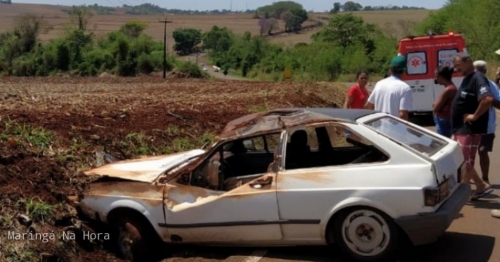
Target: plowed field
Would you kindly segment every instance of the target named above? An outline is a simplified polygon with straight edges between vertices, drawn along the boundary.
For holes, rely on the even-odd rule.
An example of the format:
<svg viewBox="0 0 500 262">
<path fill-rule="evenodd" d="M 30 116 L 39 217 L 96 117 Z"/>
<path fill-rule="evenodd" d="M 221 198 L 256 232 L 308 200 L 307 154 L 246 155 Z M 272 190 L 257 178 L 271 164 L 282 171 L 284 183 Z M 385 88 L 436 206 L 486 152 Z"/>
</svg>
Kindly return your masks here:
<svg viewBox="0 0 500 262">
<path fill-rule="evenodd" d="M 114 255 L 101 249 L 99 243 L 78 243 L 66 239 L 58 240 L 63 231 L 70 231 L 79 225 L 75 212 L 68 197 L 82 181 L 80 172 L 98 164 L 94 153 L 107 148 L 119 156 L 130 158 L 148 154 L 164 154 L 197 147 L 212 140 L 228 121 L 252 112 L 282 107 L 336 107 L 342 104 L 347 87 L 331 83 L 277 83 L 242 81 L 192 80 L 165 80 L 155 77 L 121 78 L 1 78 L 0 86 L 0 261 L 38 261 L 42 257 L 48 261 L 115 261 Z M 55 233 L 55 239 L 29 241 L 8 239 L 8 232 L 22 233 L 28 230 L 39 233 Z"/>
</svg>

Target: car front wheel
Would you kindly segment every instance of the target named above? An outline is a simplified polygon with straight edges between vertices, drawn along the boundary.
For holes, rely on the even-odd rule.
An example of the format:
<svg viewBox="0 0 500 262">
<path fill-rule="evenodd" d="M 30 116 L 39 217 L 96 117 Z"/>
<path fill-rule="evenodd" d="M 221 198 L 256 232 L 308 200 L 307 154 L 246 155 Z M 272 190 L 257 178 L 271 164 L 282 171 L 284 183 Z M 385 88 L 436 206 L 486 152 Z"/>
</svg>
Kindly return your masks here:
<svg viewBox="0 0 500 262">
<path fill-rule="evenodd" d="M 384 214 L 376 210 L 369 208 L 359 208 L 343 211 L 334 222 L 334 241 L 339 244 L 342 250 L 354 259 L 358 261 L 387 261 L 394 253 L 398 240 L 398 230 L 391 218 Z"/>
<path fill-rule="evenodd" d="M 130 216 L 128 217 L 124 217 L 117 220 L 115 226 L 115 246 L 118 252 L 121 257 L 130 261 L 153 261 L 154 259 L 153 255 L 154 251 L 153 247 L 157 244 L 155 237 L 156 232 L 152 231 L 146 221 L 137 216 Z"/>
</svg>

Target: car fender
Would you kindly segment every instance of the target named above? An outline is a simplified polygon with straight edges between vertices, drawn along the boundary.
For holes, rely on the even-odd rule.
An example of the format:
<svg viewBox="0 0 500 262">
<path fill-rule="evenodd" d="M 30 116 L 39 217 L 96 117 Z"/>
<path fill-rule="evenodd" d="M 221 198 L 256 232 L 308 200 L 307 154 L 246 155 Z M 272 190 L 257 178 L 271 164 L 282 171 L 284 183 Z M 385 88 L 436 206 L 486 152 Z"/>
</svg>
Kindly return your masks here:
<svg viewBox="0 0 500 262">
<path fill-rule="evenodd" d="M 363 197 L 350 197 L 340 202 L 336 205 L 322 218 L 320 223 L 321 233 L 322 238 L 326 238 L 325 237 L 326 228 L 331 218 L 339 211 L 345 208 L 356 206 L 365 206 L 374 208 L 381 211 L 385 213 L 389 216 L 393 218 L 400 217 L 394 210 L 390 208 L 386 205 L 381 202 Z"/>
<path fill-rule="evenodd" d="M 135 201 L 127 199 L 121 199 L 115 201 L 111 203 L 109 211 L 107 213 L 105 218 L 107 223 L 107 215 L 114 210 L 118 208 L 126 208 L 134 210 L 140 213 L 145 216 L 145 217 L 150 223 L 152 222 L 150 219 L 151 215 L 147 208 L 143 205 Z"/>
</svg>

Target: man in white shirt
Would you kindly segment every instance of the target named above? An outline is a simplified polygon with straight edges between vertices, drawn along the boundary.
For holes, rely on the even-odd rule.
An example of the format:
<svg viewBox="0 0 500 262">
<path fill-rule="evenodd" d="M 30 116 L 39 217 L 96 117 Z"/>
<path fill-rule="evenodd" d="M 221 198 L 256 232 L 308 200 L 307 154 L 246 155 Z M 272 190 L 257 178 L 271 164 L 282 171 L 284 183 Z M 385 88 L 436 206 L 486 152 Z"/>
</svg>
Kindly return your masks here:
<svg viewBox="0 0 500 262">
<path fill-rule="evenodd" d="M 491 106 L 489 110 L 489 116 L 487 132 L 486 134 L 482 135 L 481 141 L 478 150 L 478 152 L 482 174 L 482 180 L 489 184 L 489 171 L 490 161 L 488 153 L 492 151 L 493 147 L 493 143 L 495 138 L 496 120 L 496 111 L 494 106 Z M 486 75 L 487 72 L 487 65 L 485 61 L 479 60 L 473 63 L 475 70 L 481 72 Z M 490 88 L 495 100 L 500 100 L 500 95 L 498 87 L 494 82 L 488 79 Z"/>
<path fill-rule="evenodd" d="M 373 90 L 368 99 L 365 108 L 375 110 L 386 113 L 405 120 L 409 120 L 409 112 L 412 108 L 413 101 L 412 100 L 412 90 L 408 84 L 401 80 L 401 75 L 406 71 L 407 63 L 406 58 L 401 55 L 396 55 L 391 61 L 390 67 L 391 75 L 388 77 L 377 82 Z"/>
</svg>

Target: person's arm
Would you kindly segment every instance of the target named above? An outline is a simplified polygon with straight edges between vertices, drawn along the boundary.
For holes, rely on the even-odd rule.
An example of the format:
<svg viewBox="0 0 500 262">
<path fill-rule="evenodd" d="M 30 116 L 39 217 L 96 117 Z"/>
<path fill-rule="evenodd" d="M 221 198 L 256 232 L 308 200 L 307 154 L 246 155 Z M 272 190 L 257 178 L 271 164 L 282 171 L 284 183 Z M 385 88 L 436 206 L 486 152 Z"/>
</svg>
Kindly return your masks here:
<svg viewBox="0 0 500 262">
<path fill-rule="evenodd" d="M 471 121 L 475 121 L 485 113 L 489 110 L 493 103 L 494 98 L 488 81 L 485 76 L 481 75 L 476 75 L 475 78 L 476 76 L 475 83 L 476 81 L 475 90 L 476 94 L 480 103 L 478 107 L 472 117 Z"/>
<path fill-rule="evenodd" d="M 344 105 L 344 108 L 351 108 L 352 101 L 354 100 L 354 89 L 352 86 L 348 91 L 346 97 Z"/>
<path fill-rule="evenodd" d="M 490 85 L 490 88 L 494 98 L 492 105 L 494 107 L 497 109 L 500 109 L 500 92 L 499 88 L 496 84 L 496 83 L 489 81 Z"/>
<path fill-rule="evenodd" d="M 372 92 L 369 91 L 369 96 L 365 105 L 366 110 L 367 109 L 374 110 L 375 96 L 375 95 L 377 88 L 377 84 L 376 84 Z"/>
<path fill-rule="evenodd" d="M 436 113 L 440 112 L 445 104 L 451 99 L 452 99 L 452 90 L 448 89 L 445 89 L 441 95 L 438 98 L 433 105 L 433 112 Z"/>
<path fill-rule="evenodd" d="M 399 113 L 399 117 L 407 121 L 409 120 L 409 111 L 412 110 L 413 105 L 412 92 L 411 88 L 407 85 L 405 88 L 402 99 L 401 98 L 399 109 L 400 107 Z"/>
</svg>

